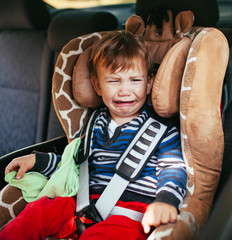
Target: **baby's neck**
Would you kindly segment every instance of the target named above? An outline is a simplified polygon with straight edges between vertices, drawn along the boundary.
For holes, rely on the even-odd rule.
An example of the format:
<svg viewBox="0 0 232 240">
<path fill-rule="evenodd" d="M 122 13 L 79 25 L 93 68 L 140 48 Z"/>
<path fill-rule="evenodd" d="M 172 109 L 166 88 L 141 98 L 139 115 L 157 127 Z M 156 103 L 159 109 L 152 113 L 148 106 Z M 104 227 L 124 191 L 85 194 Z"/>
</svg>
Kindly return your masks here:
<svg viewBox="0 0 232 240">
<path fill-rule="evenodd" d="M 114 118 L 112 116 L 112 119 L 115 123 L 116 121 L 116 124 L 120 126 L 133 120 L 136 116 L 131 116 L 133 117 L 128 117 Z"/>
</svg>

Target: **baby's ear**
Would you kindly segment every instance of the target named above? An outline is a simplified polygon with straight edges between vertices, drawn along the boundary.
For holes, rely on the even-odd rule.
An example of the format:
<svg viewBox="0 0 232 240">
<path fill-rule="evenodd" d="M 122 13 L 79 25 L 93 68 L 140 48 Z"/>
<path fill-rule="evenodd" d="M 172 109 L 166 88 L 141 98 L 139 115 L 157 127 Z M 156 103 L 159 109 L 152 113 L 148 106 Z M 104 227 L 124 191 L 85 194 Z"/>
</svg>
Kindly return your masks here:
<svg viewBox="0 0 232 240">
<path fill-rule="evenodd" d="M 155 75 L 154 74 L 150 74 L 150 76 L 148 76 L 147 85 L 147 95 L 151 93 L 151 90 L 153 86 Z"/>
<path fill-rule="evenodd" d="M 100 96 L 102 95 L 102 94 L 98 78 L 95 76 L 91 76 L 91 82 L 94 89 L 96 93 Z"/>
<path fill-rule="evenodd" d="M 145 25 L 144 22 L 140 16 L 133 14 L 135 15 L 130 16 L 127 21 L 125 26 L 125 30 L 126 30 L 131 33 L 135 35 L 143 35 L 145 29 Z"/>
</svg>

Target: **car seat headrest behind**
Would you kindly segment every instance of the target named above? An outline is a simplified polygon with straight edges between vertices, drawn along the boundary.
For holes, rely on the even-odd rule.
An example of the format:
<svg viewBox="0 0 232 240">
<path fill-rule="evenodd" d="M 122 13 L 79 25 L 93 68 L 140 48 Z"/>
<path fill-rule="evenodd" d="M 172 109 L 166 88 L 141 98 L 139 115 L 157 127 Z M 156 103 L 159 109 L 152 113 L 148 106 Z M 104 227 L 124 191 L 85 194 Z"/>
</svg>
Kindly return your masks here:
<svg viewBox="0 0 232 240">
<path fill-rule="evenodd" d="M 99 31 L 103 31 L 112 30 L 117 28 L 118 24 L 117 18 L 112 14 L 108 12 L 97 12 L 82 10 L 67 10 L 55 15 L 49 26 L 48 35 L 48 40 L 50 48 L 55 51 L 60 51 L 66 43 L 67 44 L 70 40 L 76 37 L 93 32 Z"/>
<path fill-rule="evenodd" d="M 45 29 L 48 27 L 50 20 L 50 15 L 43 1 L 41 0 L 1 0 L 0 3 L 0 29 L 25 29 L 29 30 L 38 29 Z"/>
<path fill-rule="evenodd" d="M 183 0 L 137 0 L 136 5 L 136 14 L 142 17 L 146 24 L 149 15 L 158 4 L 165 4 L 172 12 L 175 19 L 176 16 L 179 12 L 189 10 L 193 12 L 195 17 L 194 24 L 194 26 L 198 26 L 209 27 L 215 26 L 219 18 L 219 12 L 217 2 L 217 0 L 187 0 L 189 1 Z"/>
</svg>

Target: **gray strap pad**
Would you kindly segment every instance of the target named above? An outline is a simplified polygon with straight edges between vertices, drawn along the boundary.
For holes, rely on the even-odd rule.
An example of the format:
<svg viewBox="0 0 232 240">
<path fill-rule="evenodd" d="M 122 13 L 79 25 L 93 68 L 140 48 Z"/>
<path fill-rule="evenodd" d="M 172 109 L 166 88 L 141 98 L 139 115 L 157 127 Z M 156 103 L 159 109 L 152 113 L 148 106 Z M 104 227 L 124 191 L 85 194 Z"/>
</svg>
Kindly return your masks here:
<svg viewBox="0 0 232 240">
<path fill-rule="evenodd" d="M 132 140 L 127 148 L 121 156 L 115 167 L 115 172 L 119 175 L 125 179 L 129 181 L 134 181 L 139 175 L 145 166 L 147 161 L 150 159 L 151 154 L 155 151 L 159 144 L 162 140 L 162 137 L 169 127 L 159 122 L 152 118 L 148 118 L 139 131 Z"/>
</svg>

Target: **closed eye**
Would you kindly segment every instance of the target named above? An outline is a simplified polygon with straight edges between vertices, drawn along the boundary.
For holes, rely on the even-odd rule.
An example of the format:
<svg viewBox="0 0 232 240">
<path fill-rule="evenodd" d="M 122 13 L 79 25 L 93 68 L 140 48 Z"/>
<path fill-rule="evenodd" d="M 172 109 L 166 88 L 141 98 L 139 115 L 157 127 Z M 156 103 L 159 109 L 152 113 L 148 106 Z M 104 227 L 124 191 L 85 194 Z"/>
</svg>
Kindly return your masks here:
<svg viewBox="0 0 232 240">
<path fill-rule="evenodd" d="M 144 80 L 137 78 L 135 78 L 130 81 L 135 82 L 140 82 Z"/>
<path fill-rule="evenodd" d="M 106 81 L 109 83 L 118 83 L 119 81 L 120 80 L 113 79 L 111 80 Z"/>
</svg>

